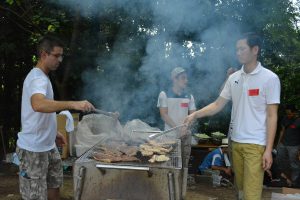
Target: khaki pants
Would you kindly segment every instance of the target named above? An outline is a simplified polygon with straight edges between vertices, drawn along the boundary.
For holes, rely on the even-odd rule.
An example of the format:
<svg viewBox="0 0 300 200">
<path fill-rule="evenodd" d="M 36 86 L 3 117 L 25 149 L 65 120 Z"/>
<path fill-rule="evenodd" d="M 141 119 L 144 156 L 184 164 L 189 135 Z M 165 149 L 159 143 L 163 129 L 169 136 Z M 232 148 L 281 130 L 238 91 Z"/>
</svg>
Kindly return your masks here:
<svg viewBox="0 0 300 200">
<path fill-rule="evenodd" d="M 263 187 L 263 181 L 264 171 L 262 168 L 262 158 L 265 148 L 265 147 L 261 145 L 251 144 L 247 144 L 239 143 L 232 141 L 232 150 L 233 168 L 235 175 L 235 183 L 239 191 L 243 191 L 243 200 L 261 200 L 261 196 Z"/>
</svg>

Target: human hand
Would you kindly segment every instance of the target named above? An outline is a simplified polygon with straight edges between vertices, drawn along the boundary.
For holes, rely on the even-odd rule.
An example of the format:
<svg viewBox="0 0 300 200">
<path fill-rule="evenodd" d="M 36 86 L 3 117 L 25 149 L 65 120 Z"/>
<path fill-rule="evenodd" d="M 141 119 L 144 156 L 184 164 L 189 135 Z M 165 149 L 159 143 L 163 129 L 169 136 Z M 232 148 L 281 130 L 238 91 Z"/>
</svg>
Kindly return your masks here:
<svg viewBox="0 0 300 200">
<path fill-rule="evenodd" d="M 229 168 L 225 168 L 224 171 L 227 175 L 231 176 L 232 174 L 231 168 L 227 167 Z"/>
<path fill-rule="evenodd" d="M 268 151 L 265 151 L 262 158 L 262 168 L 265 170 L 269 170 L 271 167 L 273 162 L 272 153 Z"/>
<path fill-rule="evenodd" d="M 56 137 L 56 141 L 55 139 L 56 144 L 58 147 L 62 147 L 62 146 L 67 144 L 67 141 L 65 137 L 58 131 Z"/>
<path fill-rule="evenodd" d="M 183 126 L 178 130 L 180 134 L 179 133 L 180 137 L 183 137 L 189 134 L 190 134 L 190 130 L 187 124 L 183 124 Z"/>
<path fill-rule="evenodd" d="M 192 125 L 195 121 L 196 119 L 195 112 L 191 114 L 186 117 L 184 121 L 184 125 L 185 123 L 187 127 L 193 126 Z"/>
<path fill-rule="evenodd" d="M 84 101 L 74 101 L 72 105 L 72 108 L 76 110 L 79 110 L 85 112 L 90 112 L 94 110 L 95 110 L 95 108 L 91 103 L 86 100 L 82 100 Z"/>
</svg>

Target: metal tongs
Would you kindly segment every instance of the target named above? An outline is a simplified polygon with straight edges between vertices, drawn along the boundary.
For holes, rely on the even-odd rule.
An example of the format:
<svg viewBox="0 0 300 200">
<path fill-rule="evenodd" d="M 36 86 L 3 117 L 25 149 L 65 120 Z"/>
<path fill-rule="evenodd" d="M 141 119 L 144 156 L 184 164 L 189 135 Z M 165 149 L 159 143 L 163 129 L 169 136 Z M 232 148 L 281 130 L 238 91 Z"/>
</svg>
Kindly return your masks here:
<svg viewBox="0 0 300 200">
<path fill-rule="evenodd" d="M 118 119 L 119 115 L 117 112 L 109 112 L 98 109 L 96 109 L 92 110 L 96 113 L 105 115 L 111 117 L 115 119 Z"/>
<path fill-rule="evenodd" d="M 174 130 L 180 127 L 183 127 L 188 125 L 186 124 L 183 124 L 176 126 L 165 131 L 161 131 L 160 133 L 155 133 L 148 136 L 149 139 L 153 140 L 153 139 L 161 136 Z"/>
</svg>

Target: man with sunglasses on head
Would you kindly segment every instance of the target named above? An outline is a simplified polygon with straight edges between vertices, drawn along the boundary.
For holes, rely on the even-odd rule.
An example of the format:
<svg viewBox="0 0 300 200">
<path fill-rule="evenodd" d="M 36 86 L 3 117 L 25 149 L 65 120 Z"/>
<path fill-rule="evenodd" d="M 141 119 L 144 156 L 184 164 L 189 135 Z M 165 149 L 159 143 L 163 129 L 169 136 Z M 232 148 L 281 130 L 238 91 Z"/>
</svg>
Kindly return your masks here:
<svg viewBox="0 0 300 200">
<path fill-rule="evenodd" d="M 277 126 L 277 116 L 278 106 L 280 102 L 280 82 L 278 76 L 269 70 L 263 67 L 258 60 L 261 49 L 261 39 L 256 33 L 248 33 L 240 36 L 236 43 L 236 52 L 238 60 L 243 65 L 241 69 L 230 75 L 219 97 L 212 103 L 188 116 L 184 122 L 191 124 L 197 119 L 207 116 L 211 116 L 217 113 L 223 109 L 226 103 L 232 100 L 232 112 L 231 116 L 232 132 L 230 136 L 232 141 L 231 146 L 232 153 L 233 169 L 235 176 L 235 183 L 239 192 L 239 199 L 248 200 L 260 200 L 263 186 L 263 182 L 264 170 L 270 169 L 273 161 L 272 154 L 273 144 Z"/>
<path fill-rule="evenodd" d="M 48 76 L 51 71 L 55 71 L 59 66 L 63 58 L 63 43 L 56 37 L 46 36 L 40 40 L 37 48 L 38 60 L 36 66 L 32 69 L 24 80 L 22 96 L 21 115 L 21 130 L 18 134 L 17 146 L 16 151 L 20 161 L 19 170 L 20 168 L 19 176 L 21 197 L 25 200 L 34 199 L 45 200 L 43 199 L 55 200 L 59 199 L 59 189 L 63 182 L 63 171 L 61 157 L 56 147 L 66 143 L 66 140 L 61 133 L 57 132 L 56 112 L 69 109 L 84 111 L 91 111 L 95 109 L 93 105 L 87 101 L 54 101 L 52 85 Z"/>
</svg>

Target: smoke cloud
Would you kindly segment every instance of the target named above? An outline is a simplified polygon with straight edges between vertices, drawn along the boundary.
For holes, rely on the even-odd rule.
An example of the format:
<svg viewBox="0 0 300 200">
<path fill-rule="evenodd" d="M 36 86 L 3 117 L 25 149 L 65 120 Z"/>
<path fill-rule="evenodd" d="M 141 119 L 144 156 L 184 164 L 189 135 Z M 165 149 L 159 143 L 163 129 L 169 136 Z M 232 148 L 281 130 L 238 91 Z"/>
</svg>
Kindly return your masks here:
<svg viewBox="0 0 300 200">
<path fill-rule="evenodd" d="M 226 77 L 226 70 L 230 67 L 237 67 L 234 51 L 235 43 L 235 37 L 239 32 L 239 28 L 230 17 L 221 19 L 217 9 L 222 7 L 222 1 L 198 0 L 158 0 L 154 1 L 148 0 L 93 0 L 77 1 L 76 5 L 73 0 L 59 0 L 60 4 L 76 10 L 80 9 L 81 14 L 85 17 L 100 16 L 105 14 L 105 9 L 116 10 L 120 9 L 133 19 L 143 16 L 151 18 L 151 27 L 139 26 L 139 21 L 134 21 L 140 34 L 135 36 L 127 35 L 126 26 L 121 27 L 117 40 L 110 49 L 110 56 L 99 56 L 97 62 L 101 71 L 100 75 L 94 71 L 86 71 L 83 75 L 85 88 L 83 89 L 85 98 L 92 100 L 96 106 L 104 110 L 120 112 L 122 120 L 126 121 L 135 118 L 140 118 L 151 125 L 157 122 L 158 110 L 156 106 L 158 94 L 161 90 L 165 90 L 171 87 L 170 72 L 174 67 L 181 66 L 187 69 L 189 77 L 189 91 L 194 95 L 198 108 L 211 101 L 218 96 L 219 90 Z M 145 50 L 144 57 L 137 58 L 133 56 L 140 50 Z M 183 42 L 182 38 L 186 38 Z M 136 68 L 138 62 L 138 70 Z"/>
</svg>

